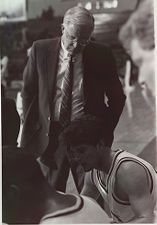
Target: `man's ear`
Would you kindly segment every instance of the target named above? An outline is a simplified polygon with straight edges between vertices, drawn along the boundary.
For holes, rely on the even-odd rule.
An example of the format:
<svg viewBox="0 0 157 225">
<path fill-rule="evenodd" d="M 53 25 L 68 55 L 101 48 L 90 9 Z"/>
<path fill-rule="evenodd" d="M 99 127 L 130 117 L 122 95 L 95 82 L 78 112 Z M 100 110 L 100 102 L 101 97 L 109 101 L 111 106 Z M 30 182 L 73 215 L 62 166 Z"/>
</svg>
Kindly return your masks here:
<svg viewBox="0 0 157 225">
<path fill-rule="evenodd" d="M 61 29 L 62 35 L 65 28 L 63 24 L 61 24 Z"/>
</svg>

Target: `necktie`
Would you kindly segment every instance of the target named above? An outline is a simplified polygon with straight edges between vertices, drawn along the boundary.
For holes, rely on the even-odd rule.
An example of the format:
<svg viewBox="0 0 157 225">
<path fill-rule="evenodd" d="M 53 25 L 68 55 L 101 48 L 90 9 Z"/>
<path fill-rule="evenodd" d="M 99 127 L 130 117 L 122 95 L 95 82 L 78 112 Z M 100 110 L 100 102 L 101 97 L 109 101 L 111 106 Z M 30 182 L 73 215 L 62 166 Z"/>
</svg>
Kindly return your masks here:
<svg viewBox="0 0 157 225">
<path fill-rule="evenodd" d="M 68 63 L 63 79 L 62 97 L 62 99 L 60 111 L 60 123 L 62 127 L 66 127 L 70 122 L 71 115 L 72 99 L 72 95 L 73 77 L 73 68 L 72 55 L 70 55 Z"/>
</svg>

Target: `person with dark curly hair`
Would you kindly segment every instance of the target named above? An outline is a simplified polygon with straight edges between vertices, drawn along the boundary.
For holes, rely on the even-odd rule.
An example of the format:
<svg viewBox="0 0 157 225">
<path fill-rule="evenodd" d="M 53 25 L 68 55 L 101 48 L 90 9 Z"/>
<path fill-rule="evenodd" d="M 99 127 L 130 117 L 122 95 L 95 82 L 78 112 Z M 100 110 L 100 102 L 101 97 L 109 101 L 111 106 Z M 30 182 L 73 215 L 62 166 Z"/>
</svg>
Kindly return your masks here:
<svg viewBox="0 0 157 225">
<path fill-rule="evenodd" d="M 130 153 L 120 149 L 116 150 L 112 150 L 110 147 L 106 147 L 103 142 L 99 142 L 102 135 L 103 127 L 105 124 L 95 118 L 94 120 L 80 120 L 72 122 L 61 134 L 60 137 L 61 142 L 66 143 L 69 147 L 68 153 L 70 156 L 72 161 L 78 162 L 83 168 L 86 173 L 85 177 L 84 186 L 81 194 L 97 199 L 101 195 L 105 202 L 104 209 L 108 215 L 108 216 L 112 218 L 114 223 L 155 223 L 157 216 L 157 182 L 155 170 L 148 162 Z"/>
</svg>

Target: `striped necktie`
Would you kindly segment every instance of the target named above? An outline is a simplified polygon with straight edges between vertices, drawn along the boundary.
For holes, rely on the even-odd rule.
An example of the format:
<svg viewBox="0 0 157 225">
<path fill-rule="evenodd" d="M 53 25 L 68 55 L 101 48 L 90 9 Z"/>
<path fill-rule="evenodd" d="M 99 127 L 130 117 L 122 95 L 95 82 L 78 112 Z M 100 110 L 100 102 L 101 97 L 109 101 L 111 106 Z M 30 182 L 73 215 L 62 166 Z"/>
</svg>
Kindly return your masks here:
<svg viewBox="0 0 157 225">
<path fill-rule="evenodd" d="M 73 68 L 72 55 L 70 55 L 68 62 L 68 63 L 63 79 L 62 97 L 62 99 L 60 111 L 60 118 L 59 120 L 62 127 L 67 127 L 65 126 L 69 125 L 71 117 L 72 99 L 72 95 L 73 77 Z"/>
</svg>

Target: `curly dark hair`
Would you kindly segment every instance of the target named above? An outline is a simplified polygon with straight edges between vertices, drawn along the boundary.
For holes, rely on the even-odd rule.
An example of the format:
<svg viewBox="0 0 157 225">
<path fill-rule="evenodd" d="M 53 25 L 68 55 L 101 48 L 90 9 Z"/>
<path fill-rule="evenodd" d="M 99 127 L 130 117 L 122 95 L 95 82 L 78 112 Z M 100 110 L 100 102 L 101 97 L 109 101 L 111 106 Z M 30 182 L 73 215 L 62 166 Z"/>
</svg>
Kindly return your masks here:
<svg viewBox="0 0 157 225">
<path fill-rule="evenodd" d="M 76 146 L 76 145 L 85 144 L 96 145 L 103 136 L 103 124 L 104 122 L 100 119 L 94 116 L 88 115 L 85 116 L 72 122 L 71 123 L 67 128 L 66 127 L 60 135 L 60 140 L 66 144 Z"/>
</svg>

